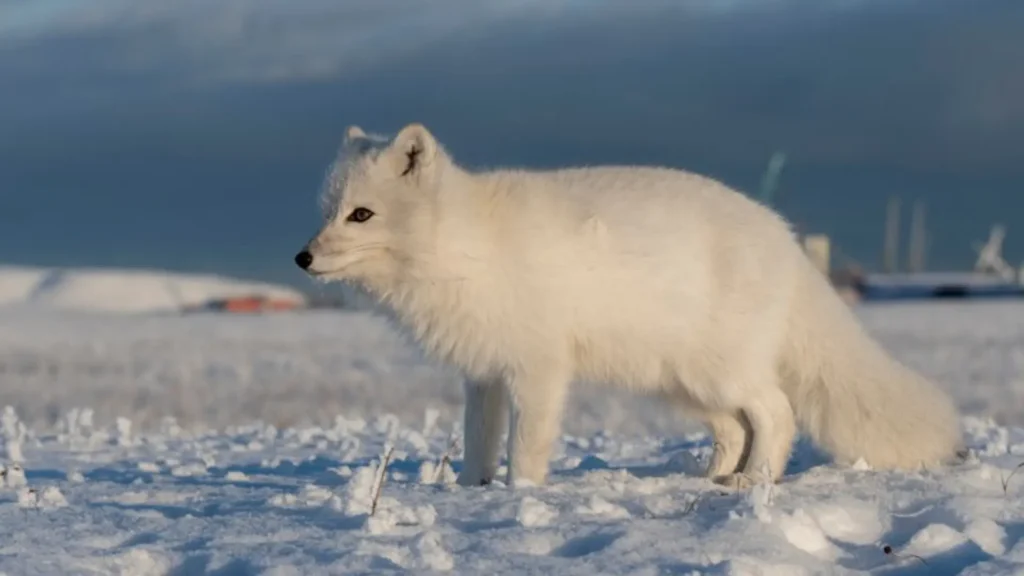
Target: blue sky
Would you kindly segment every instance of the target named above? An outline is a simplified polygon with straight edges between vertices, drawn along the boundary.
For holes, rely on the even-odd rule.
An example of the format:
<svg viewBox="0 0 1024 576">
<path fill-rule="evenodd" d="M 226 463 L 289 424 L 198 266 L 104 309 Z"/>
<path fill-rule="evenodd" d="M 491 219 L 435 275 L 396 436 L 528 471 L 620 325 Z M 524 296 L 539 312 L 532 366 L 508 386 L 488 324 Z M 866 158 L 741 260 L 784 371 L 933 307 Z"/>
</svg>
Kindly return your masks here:
<svg viewBox="0 0 1024 576">
<path fill-rule="evenodd" d="M 883 200 L 888 192 L 928 196 L 935 226 L 950 228 L 935 239 L 935 257 L 970 261 L 969 243 L 997 217 L 1008 218 L 1010 250 L 1023 209 L 1002 208 L 1024 189 L 1024 80 L 1019 61 L 1024 49 L 1024 4 L 1016 0 L 751 0 L 713 1 L 433 0 L 429 5 L 411 0 L 176 0 L 0 0 L 0 262 L 172 267 L 297 280 L 288 258 L 315 228 L 319 182 L 346 125 L 356 123 L 374 131 L 393 131 L 409 121 L 424 121 L 459 159 L 472 167 L 505 164 L 544 166 L 602 162 L 667 164 L 706 172 L 744 188 L 753 188 L 771 152 L 782 147 L 790 154 L 781 197 L 788 215 L 809 227 L 831 232 L 847 251 L 870 264 L 876 259 Z"/>
</svg>

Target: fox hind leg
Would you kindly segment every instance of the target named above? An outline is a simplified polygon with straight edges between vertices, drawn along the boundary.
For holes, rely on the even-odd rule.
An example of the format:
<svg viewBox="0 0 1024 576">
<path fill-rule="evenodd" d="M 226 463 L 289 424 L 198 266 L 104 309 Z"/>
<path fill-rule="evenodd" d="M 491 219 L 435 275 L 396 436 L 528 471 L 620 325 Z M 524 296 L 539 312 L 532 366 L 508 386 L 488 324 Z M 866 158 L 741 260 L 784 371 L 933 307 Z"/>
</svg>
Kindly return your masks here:
<svg viewBox="0 0 1024 576">
<path fill-rule="evenodd" d="M 792 443 L 796 435 L 796 425 L 793 411 L 786 395 L 772 381 L 769 387 L 761 388 L 761 394 L 750 399 L 743 408 L 743 412 L 750 424 L 753 434 L 748 457 L 744 465 L 737 473 L 729 475 L 721 479 L 723 484 L 736 488 L 746 488 L 762 481 L 774 482 L 784 474 L 792 448 Z"/>
<path fill-rule="evenodd" d="M 731 412 L 716 412 L 706 416 L 706 422 L 711 431 L 714 442 L 714 450 L 707 471 L 707 477 L 715 479 L 733 474 L 743 470 L 748 459 L 753 439 L 753 431 L 744 413 L 740 411 Z"/>
</svg>

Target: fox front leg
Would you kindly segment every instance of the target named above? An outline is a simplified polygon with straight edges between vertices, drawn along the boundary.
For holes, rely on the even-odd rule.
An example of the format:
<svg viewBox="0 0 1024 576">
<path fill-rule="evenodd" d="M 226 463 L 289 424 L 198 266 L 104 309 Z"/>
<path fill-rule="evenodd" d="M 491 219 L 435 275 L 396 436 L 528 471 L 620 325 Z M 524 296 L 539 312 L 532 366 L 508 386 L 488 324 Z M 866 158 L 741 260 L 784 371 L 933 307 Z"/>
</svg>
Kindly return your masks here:
<svg viewBox="0 0 1024 576">
<path fill-rule="evenodd" d="M 510 409 L 507 485 L 512 486 L 527 484 L 540 485 L 546 482 L 553 445 L 561 427 L 561 419 L 569 387 L 570 380 L 562 370 L 546 369 L 514 376 L 509 383 Z"/>
<path fill-rule="evenodd" d="M 493 479 L 497 471 L 501 434 L 503 429 L 506 403 L 506 392 L 504 382 L 499 379 L 490 380 L 466 380 L 464 385 L 465 395 L 464 430 L 464 451 L 463 466 L 456 483 L 465 486 L 476 486 L 489 484 Z"/>
</svg>

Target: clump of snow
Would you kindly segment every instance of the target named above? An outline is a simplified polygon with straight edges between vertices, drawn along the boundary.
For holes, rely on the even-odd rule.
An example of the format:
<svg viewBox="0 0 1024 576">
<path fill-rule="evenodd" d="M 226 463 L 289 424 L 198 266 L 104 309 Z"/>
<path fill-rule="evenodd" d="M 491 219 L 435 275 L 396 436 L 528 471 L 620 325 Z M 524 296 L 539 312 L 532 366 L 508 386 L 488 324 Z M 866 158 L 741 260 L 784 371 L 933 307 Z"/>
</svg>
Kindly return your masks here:
<svg viewBox="0 0 1024 576">
<path fill-rule="evenodd" d="M 829 540 L 819 523 L 802 509 L 798 509 L 791 514 L 783 514 L 777 522 L 789 543 L 803 551 L 829 561 L 836 559 L 840 552 Z"/>
<path fill-rule="evenodd" d="M 924 557 L 940 554 L 963 544 L 968 540 L 964 534 L 945 524 L 935 523 L 927 526 L 916 532 L 908 543 L 899 553 L 904 556 L 909 555 Z"/>
<path fill-rule="evenodd" d="M 171 467 L 170 473 L 174 476 L 181 477 L 202 476 L 207 474 L 207 468 L 202 462 L 192 462 L 192 463 Z"/>
<path fill-rule="evenodd" d="M 1005 544 L 1007 535 L 1004 528 L 991 518 L 978 518 L 967 525 L 964 530 L 964 535 L 971 539 L 975 543 L 985 552 L 993 556 L 1000 556 L 1006 552 Z"/>
<path fill-rule="evenodd" d="M 50 509 L 64 507 L 68 505 L 67 500 L 58 488 L 54 486 L 47 486 L 39 495 L 38 501 L 41 508 Z"/>
<path fill-rule="evenodd" d="M 433 506 L 429 504 L 418 506 L 405 506 L 399 500 L 389 497 L 381 497 L 374 513 L 365 520 L 365 530 L 371 534 L 388 534 L 400 527 L 430 527 L 436 522 L 437 513 Z"/>
<path fill-rule="evenodd" d="M 594 495 L 583 505 L 578 506 L 576 510 L 578 514 L 597 516 L 616 519 L 627 518 L 631 515 L 625 508 L 619 505 L 611 503 L 598 495 Z"/>
<path fill-rule="evenodd" d="M 445 549 L 440 534 L 435 531 L 427 531 L 416 538 L 413 548 L 416 553 L 417 561 L 417 568 L 426 570 L 439 571 L 446 571 L 451 570 L 454 566 L 454 560 L 451 554 Z"/>
<path fill-rule="evenodd" d="M 424 460 L 421 464 L 418 473 L 418 479 L 421 484 L 452 484 L 457 481 L 457 476 L 448 460 L 442 460 L 436 463 L 430 460 Z"/>
<path fill-rule="evenodd" d="M 524 527 L 540 527 L 549 525 L 557 518 L 558 512 L 552 507 L 532 496 L 524 496 L 520 502 L 516 517 L 517 522 Z"/>
<path fill-rule="evenodd" d="M 451 570 L 455 564 L 454 558 L 444 545 L 442 535 L 429 529 L 413 537 L 406 546 L 398 546 L 371 539 L 361 540 L 353 553 L 357 556 L 362 556 L 371 558 L 370 565 L 376 568 L 403 568 L 419 574 L 424 571 L 443 572 Z M 381 533 L 372 531 L 368 534 L 377 535 Z"/>
<path fill-rule="evenodd" d="M 354 553 L 357 556 L 365 556 L 371 559 L 371 566 L 390 569 L 399 568 L 409 568 L 411 563 L 409 558 L 410 554 L 408 550 L 402 547 L 369 540 L 364 540 L 359 543 Z"/>
<path fill-rule="evenodd" d="M 379 474 L 377 464 L 362 467 L 355 471 L 349 480 L 345 491 L 344 510 L 346 515 L 353 516 L 370 513 L 372 508 L 376 485 Z"/>
<path fill-rule="evenodd" d="M 18 505 L 22 508 L 31 508 L 41 510 L 52 510 L 68 506 L 67 500 L 58 488 L 54 486 L 48 486 L 41 491 L 32 488 L 24 487 L 18 490 Z"/>
<path fill-rule="evenodd" d="M 880 520 L 878 507 L 870 503 L 865 503 L 838 493 L 831 501 L 818 504 L 801 510 L 806 516 L 810 517 L 826 536 L 835 540 L 862 545 L 867 545 L 878 541 L 888 527 Z"/>
<path fill-rule="evenodd" d="M 132 424 L 130 419 L 123 417 L 118 417 L 116 423 L 117 436 L 115 441 L 122 446 L 128 446 L 132 444 L 131 432 Z"/>
<path fill-rule="evenodd" d="M 336 509 L 341 509 L 340 499 L 329 490 L 312 484 L 307 484 L 302 486 L 301 490 L 296 494 L 287 493 L 275 495 L 269 499 L 268 503 L 273 506 L 286 508 L 293 507 L 308 507 L 329 506 Z"/>
<path fill-rule="evenodd" d="M 89 573 L 108 574 L 116 574 L 122 576 L 161 576 L 167 574 L 173 566 L 167 557 L 142 548 L 133 548 L 123 552 L 114 554 L 94 561 L 75 563 L 77 569 L 88 568 Z"/>
<path fill-rule="evenodd" d="M 27 485 L 27 479 L 23 467 L 17 463 L 12 463 L 6 466 L 0 466 L 0 484 L 9 488 L 19 488 Z"/>
<path fill-rule="evenodd" d="M 0 431 L 3 451 L 2 458 L 14 462 L 23 462 L 22 447 L 26 434 L 26 426 L 20 421 L 14 408 L 8 405 L 0 416 Z"/>
</svg>

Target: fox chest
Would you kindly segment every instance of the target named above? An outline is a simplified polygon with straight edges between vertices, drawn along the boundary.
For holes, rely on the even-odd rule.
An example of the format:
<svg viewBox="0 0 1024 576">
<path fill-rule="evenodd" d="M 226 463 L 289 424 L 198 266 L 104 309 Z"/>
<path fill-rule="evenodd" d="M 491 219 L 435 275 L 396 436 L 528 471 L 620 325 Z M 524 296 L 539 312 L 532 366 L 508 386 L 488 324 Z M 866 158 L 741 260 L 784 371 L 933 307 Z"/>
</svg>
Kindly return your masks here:
<svg viewBox="0 0 1024 576">
<path fill-rule="evenodd" d="M 485 377 L 504 372 L 519 363 L 518 359 L 524 355 L 524 336 L 522 328 L 503 315 L 453 307 L 445 310 L 433 310 L 414 315 L 406 315 L 402 322 L 426 353 L 437 360 L 450 364 L 475 377 Z"/>
</svg>

